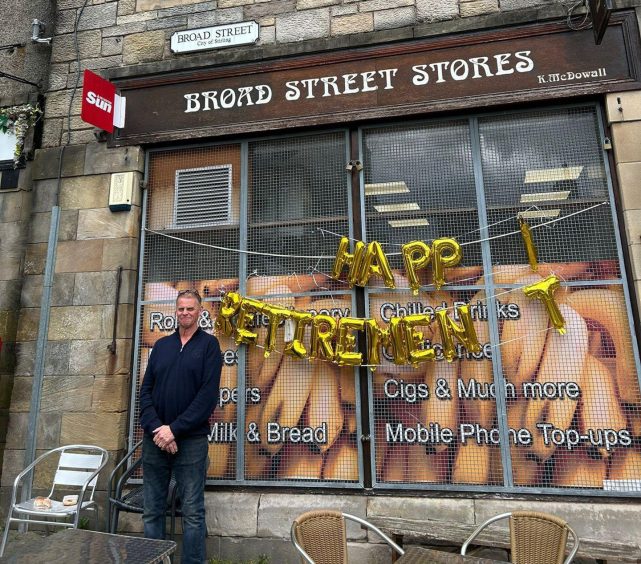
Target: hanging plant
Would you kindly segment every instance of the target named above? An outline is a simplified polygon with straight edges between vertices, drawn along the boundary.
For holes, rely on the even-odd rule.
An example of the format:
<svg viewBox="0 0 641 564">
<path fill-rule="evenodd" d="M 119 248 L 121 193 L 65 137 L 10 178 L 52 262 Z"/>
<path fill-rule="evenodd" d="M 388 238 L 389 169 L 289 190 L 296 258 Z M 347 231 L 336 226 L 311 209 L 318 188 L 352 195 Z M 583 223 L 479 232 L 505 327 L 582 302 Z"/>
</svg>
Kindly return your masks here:
<svg viewBox="0 0 641 564">
<path fill-rule="evenodd" d="M 9 133 L 15 135 L 16 141 L 13 160 L 14 162 L 14 167 L 17 167 L 22 156 L 26 136 L 28 129 L 36 123 L 43 112 L 38 105 L 24 104 L 24 105 L 0 108 L 0 133 Z"/>
</svg>

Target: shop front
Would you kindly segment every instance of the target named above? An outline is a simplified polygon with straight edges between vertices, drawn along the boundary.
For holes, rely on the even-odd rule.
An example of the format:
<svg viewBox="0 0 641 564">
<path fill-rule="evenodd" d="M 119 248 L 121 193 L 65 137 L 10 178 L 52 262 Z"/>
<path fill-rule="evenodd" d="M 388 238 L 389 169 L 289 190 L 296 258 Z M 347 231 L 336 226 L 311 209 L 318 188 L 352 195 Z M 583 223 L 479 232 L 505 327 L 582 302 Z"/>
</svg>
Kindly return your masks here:
<svg viewBox="0 0 641 564">
<path fill-rule="evenodd" d="M 623 231 L 609 124 L 615 120 L 605 103 L 608 93 L 640 90 L 639 34 L 634 11 L 614 14 L 602 44 L 595 46 L 591 31 L 571 31 L 562 23 L 540 24 L 194 70 L 168 71 L 146 76 L 132 68 L 114 79 L 127 102 L 127 124 L 110 140 L 114 146 L 145 145 L 147 158 L 130 427 L 131 444 L 139 438 L 137 392 L 153 342 L 174 330 L 173 304 L 178 291 L 195 286 L 206 302 L 200 326 L 219 335 L 224 361 L 219 404 L 211 418 L 209 486 L 254 511 L 261 495 L 291 508 L 363 502 L 368 513 L 386 507 L 401 513 L 405 498 L 440 500 L 441 507 L 469 507 L 478 494 L 509 494 L 525 507 L 536 493 L 580 516 L 584 501 L 607 503 L 641 494 L 641 402 L 634 288 L 626 269 L 628 242 Z"/>
</svg>

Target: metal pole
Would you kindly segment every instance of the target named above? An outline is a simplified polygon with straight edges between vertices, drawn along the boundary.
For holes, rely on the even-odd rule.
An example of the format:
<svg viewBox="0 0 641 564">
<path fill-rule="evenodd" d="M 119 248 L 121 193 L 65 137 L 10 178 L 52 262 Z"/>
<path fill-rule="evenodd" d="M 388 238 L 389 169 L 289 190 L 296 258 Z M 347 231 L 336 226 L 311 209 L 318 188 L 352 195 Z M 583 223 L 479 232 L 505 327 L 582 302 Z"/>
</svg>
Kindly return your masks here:
<svg viewBox="0 0 641 564">
<path fill-rule="evenodd" d="M 59 219 L 60 209 L 57 205 L 52 207 L 51 220 L 43 285 L 43 289 L 40 307 L 40 316 L 36 347 L 33 376 L 32 391 L 25 449 L 24 466 L 31 464 L 35 458 L 38 418 L 40 407 L 42 386 L 44 375 L 45 351 L 47 342 L 51 296 L 55 266 L 57 241 L 59 228 Z M 21 497 L 22 501 L 31 498 L 33 477 L 32 473 L 25 479 Z"/>
</svg>

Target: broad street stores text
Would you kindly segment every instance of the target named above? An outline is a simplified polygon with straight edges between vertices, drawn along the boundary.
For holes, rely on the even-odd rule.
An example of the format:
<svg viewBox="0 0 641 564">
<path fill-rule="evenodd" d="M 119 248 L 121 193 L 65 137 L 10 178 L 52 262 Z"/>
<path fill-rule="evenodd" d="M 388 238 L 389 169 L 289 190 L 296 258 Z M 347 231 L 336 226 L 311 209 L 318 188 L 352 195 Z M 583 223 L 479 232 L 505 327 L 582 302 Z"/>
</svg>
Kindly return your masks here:
<svg viewBox="0 0 641 564">
<path fill-rule="evenodd" d="M 528 73 L 534 70 L 535 64 L 530 51 L 518 51 L 513 53 L 502 53 L 491 56 L 483 56 L 447 61 L 428 62 L 412 66 L 411 84 L 416 87 L 423 87 L 427 85 L 512 75 L 516 73 Z M 354 95 L 382 90 L 394 90 L 398 85 L 399 67 L 309 78 L 284 82 L 284 99 L 290 103 L 303 99 L 312 99 Z M 274 89 L 268 84 L 259 84 L 189 93 L 184 95 L 185 105 L 184 113 L 200 112 L 268 104 L 274 100 Z"/>
</svg>

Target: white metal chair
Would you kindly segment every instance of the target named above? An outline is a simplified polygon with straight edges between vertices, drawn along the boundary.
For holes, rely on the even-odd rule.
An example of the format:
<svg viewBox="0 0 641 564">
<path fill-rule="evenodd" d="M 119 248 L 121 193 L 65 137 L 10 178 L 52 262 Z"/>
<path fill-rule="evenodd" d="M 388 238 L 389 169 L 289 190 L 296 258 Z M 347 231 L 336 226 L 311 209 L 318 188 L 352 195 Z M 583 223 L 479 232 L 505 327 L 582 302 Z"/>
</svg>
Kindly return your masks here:
<svg viewBox="0 0 641 564">
<path fill-rule="evenodd" d="M 574 530 L 563 519 L 546 513 L 527 511 L 515 511 L 497 515 L 487 520 L 478 527 L 465 542 L 461 549 L 461 555 L 465 555 L 468 546 L 481 532 L 487 526 L 501 519 L 509 518 L 510 522 L 511 563 L 516 564 L 570 564 L 579 548 L 579 538 Z M 565 558 L 565 553 L 568 534 L 572 535 L 574 543 L 569 555 Z"/>
<path fill-rule="evenodd" d="M 347 548 L 345 519 L 355 521 L 363 527 L 374 531 L 394 550 L 400 555 L 404 554 L 404 550 L 375 526 L 363 519 L 349 514 L 333 510 L 317 510 L 304 513 L 295 519 L 291 528 L 291 540 L 294 546 L 301 556 L 304 564 L 347 564 Z"/>
<path fill-rule="evenodd" d="M 19 474 L 14 481 L 8 515 L 5 525 L 0 552 L 0 558 L 4 553 L 11 523 L 18 522 L 33 524 L 55 525 L 70 528 L 77 528 L 81 510 L 91 508 L 96 504 L 93 498 L 99 473 L 106 464 L 109 456 L 107 451 L 101 447 L 90 445 L 69 445 L 50 450 L 39 457 Z M 23 502 L 17 502 L 18 490 L 23 491 L 24 485 L 23 479 L 31 472 L 35 473 L 40 464 L 59 452 L 59 458 L 50 492 L 46 497 L 51 500 L 51 507 L 47 509 L 35 508 L 35 497 Z M 62 501 L 54 499 L 54 495 L 63 496 L 61 489 L 66 493 L 78 491 L 78 502 L 73 505 L 64 505 Z M 56 519 L 74 517 L 73 522 L 56 520 Z M 86 489 L 90 490 L 89 498 L 85 500 Z"/>
</svg>

